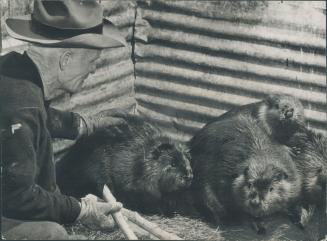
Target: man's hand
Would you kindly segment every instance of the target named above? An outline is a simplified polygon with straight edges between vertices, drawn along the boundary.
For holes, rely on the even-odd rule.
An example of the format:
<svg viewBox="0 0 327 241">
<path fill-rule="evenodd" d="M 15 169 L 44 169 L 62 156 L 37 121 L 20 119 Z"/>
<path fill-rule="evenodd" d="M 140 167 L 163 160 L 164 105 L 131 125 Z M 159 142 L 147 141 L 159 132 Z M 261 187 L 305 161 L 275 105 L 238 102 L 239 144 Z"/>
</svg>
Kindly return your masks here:
<svg viewBox="0 0 327 241">
<path fill-rule="evenodd" d="M 110 126 L 116 126 L 124 124 L 127 124 L 123 118 L 128 115 L 128 113 L 122 110 L 116 109 L 112 109 L 110 110 L 106 110 L 101 112 L 95 116 L 88 116 L 80 115 L 81 119 L 79 129 L 79 136 L 92 134 L 94 131 L 100 128 L 104 128 Z"/>
<path fill-rule="evenodd" d="M 115 222 L 110 214 L 118 211 L 122 208 L 122 204 L 118 202 L 113 203 L 109 203 L 101 201 L 95 196 L 89 193 L 87 196 L 81 199 L 81 211 L 76 221 L 80 221 L 81 223 L 89 228 L 94 230 L 111 231 L 116 227 Z"/>
</svg>

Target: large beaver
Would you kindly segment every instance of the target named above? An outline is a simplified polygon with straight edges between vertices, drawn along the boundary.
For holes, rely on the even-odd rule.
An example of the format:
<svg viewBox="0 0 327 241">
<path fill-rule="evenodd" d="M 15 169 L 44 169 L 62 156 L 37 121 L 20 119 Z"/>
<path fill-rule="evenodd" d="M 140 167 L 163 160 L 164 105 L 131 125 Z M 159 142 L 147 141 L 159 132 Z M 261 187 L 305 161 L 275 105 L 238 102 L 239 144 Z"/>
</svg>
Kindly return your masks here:
<svg viewBox="0 0 327 241">
<path fill-rule="evenodd" d="M 258 233 L 264 233 L 265 229 L 262 222 L 262 218 L 271 214 L 285 211 L 296 202 L 300 192 L 301 184 L 299 174 L 291 158 L 289 148 L 273 142 L 257 121 L 248 115 L 238 115 L 228 119 L 214 122 L 205 126 L 190 141 L 191 161 L 195 164 L 193 169 L 194 177 L 191 188 L 198 207 L 205 216 L 217 223 L 238 219 L 241 214 L 249 215 L 256 221 Z"/>
<path fill-rule="evenodd" d="M 105 128 L 96 132 L 92 135 L 77 142 L 68 153 L 57 165 L 57 178 L 59 187 L 64 194 L 80 197 L 88 193 L 93 193 L 101 197 L 104 184 L 107 184 L 118 200 L 128 207 L 146 212 L 160 211 L 161 203 L 167 196 L 175 192 L 178 192 L 190 186 L 193 176 L 189 160 L 189 154 L 182 143 L 176 142 L 165 136 L 156 128 L 139 117 L 129 115 L 124 118 L 128 125 L 121 125 L 117 127 L 111 127 Z"/>
<path fill-rule="evenodd" d="M 325 194 L 323 192 L 323 186 L 325 182 L 327 175 L 327 137 L 323 134 L 304 128 L 296 133 L 293 136 L 288 143 L 288 147 L 289 145 L 293 151 L 294 155 L 294 161 L 297 166 L 302 178 L 302 191 L 303 195 L 302 199 L 304 208 L 311 204 L 320 206 L 323 202 L 323 198 Z"/>
<path fill-rule="evenodd" d="M 243 114 L 248 114 L 257 119 L 267 132 L 272 138 L 280 143 L 285 144 L 292 135 L 299 127 L 305 125 L 304 110 L 302 103 L 296 98 L 290 95 L 282 94 L 270 94 L 262 101 L 237 107 L 234 108 L 228 111 L 217 118 L 214 119 L 214 121 L 222 120 L 236 115 Z"/>
</svg>

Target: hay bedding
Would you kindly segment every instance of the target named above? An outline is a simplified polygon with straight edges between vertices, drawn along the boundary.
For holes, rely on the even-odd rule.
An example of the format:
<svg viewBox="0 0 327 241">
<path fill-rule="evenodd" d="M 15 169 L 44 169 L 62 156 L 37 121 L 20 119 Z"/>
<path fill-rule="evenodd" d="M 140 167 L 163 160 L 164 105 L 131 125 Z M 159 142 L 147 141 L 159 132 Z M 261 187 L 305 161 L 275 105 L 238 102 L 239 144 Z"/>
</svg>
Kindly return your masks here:
<svg viewBox="0 0 327 241">
<path fill-rule="evenodd" d="M 171 218 L 155 215 L 152 216 L 142 215 L 146 219 L 159 225 L 160 228 L 166 231 L 173 233 L 186 240 L 206 240 L 229 241 L 257 241 L 261 240 L 268 241 L 299 241 L 314 241 L 318 240 L 318 215 L 310 213 L 308 217 L 309 221 L 305 230 L 303 231 L 293 225 L 287 218 L 277 217 L 272 217 L 267 220 L 267 234 L 263 236 L 261 235 L 257 235 L 251 228 L 249 223 L 245 222 L 241 225 L 230 226 L 226 227 L 215 227 L 197 218 L 184 217 L 180 215 L 176 215 Z M 113 232 L 108 233 L 97 231 L 92 231 L 79 224 L 72 226 L 66 226 L 68 233 L 77 235 L 80 234 L 84 235 L 91 240 L 121 240 L 125 239 L 121 231 L 117 230 Z"/>
</svg>

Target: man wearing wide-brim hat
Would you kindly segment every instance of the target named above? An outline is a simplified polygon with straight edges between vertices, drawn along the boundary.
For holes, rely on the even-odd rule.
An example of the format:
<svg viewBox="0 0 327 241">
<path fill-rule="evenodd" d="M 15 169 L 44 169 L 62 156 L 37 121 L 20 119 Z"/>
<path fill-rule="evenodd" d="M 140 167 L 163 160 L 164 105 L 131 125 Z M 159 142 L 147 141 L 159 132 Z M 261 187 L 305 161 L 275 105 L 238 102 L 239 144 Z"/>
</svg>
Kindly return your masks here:
<svg viewBox="0 0 327 241">
<path fill-rule="evenodd" d="M 51 142 L 51 138 L 62 138 L 75 139 L 83 135 L 90 135 L 96 128 L 108 125 L 122 124 L 121 120 L 109 116 L 100 118 L 82 116 L 76 113 L 60 111 L 49 107 L 50 100 L 64 92 L 74 93 L 79 90 L 89 74 L 95 70 L 96 62 L 99 57 L 101 49 L 108 48 L 122 47 L 127 44 L 110 22 L 104 19 L 102 7 L 94 0 L 35 0 L 33 13 L 29 16 L 7 19 L 5 23 L 6 29 L 10 36 L 31 43 L 29 49 L 22 54 L 12 52 L 0 58 L 0 130 L 7 130 L 10 126 L 19 125 L 19 129 L 2 140 L 1 146 L 2 162 L 2 235 L 7 239 L 66 239 L 70 238 L 61 224 L 74 223 L 78 221 L 89 227 L 111 230 L 114 225 L 108 214 L 121 208 L 121 203 L 107 203 L 98 201 L 95 196 L 89 195 L 79 200 L 72 197 L 61 194 L 57 187 Z"/>
</svg>

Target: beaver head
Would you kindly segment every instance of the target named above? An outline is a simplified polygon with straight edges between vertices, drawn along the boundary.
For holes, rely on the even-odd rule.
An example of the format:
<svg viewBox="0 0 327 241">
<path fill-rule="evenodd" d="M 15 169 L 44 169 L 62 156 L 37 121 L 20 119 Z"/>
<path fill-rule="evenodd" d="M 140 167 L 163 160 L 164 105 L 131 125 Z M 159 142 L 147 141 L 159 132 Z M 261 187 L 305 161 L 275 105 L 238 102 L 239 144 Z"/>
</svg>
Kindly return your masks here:
<svg viewBox="0 0 327 241">
<path fill-rule="evenodd" d="M 136 182 L 145 185 L 145 189 L 152 193 L 162 194 L 169 193 L 185 189 L 189 187 L 193 178 L 192 170 L 190 164 L 190 155 L 185 145 L 179 142 L 173 142 L 170 138 L 161 136 L 157 136 L 150 138 L 152 142 L 147 142 L 145 147 L 144 145 L 144 155 L 141 159 L 134 167 L 134 178 Z"/>
<path fill-rule="evenodd" d="M 283 123 L 294 122 L 304 122 L 304 109 L 302 103 L 296 98 L 290 95 L 272 94 L 273 95 L 269 95 L 265 100 L 265 104 L 266 103 L 268 107 L 268 111 L 267 111 L 271 116 L 276 118 Z"/>
<path fill-rule="evenodd" d="M 280 94 L 271 94 L 264 100 L 264 104 L 260 106 L 259 113 L 259 117 L 264 124 L 269 133 L 271 133 L 273 129 L 279 130 L 282 129 L 288 131 L 299 128 L 297 126 L 303 126 L 305 122 L 304 113 L 304 109 L 302 103 L 296 98 L 290 95 Z"/>
<path fill-rule="evenodd" d="M 167 193 L 177 191 L 189 187 L 193 178 L 192 170 L 190 164 L 190 155 L 187 149 L 182 143 L 174 142 L 168 139 L 161 139 L 152 150 L 152 160 L 157 162 L 161 166 L 161 170 L 159 182 L 159 188 L 162 193 Z"/>
<path fill-rule="evenodd" d="M 300 192 L 300 184 L 295 181 L 299 179 L 294 177 L 294 173 L 289 171 L 286 167 L 280 164 L 284 161 L 283 158 L 285 158 L 276 151 L 263 150 L 261 153 L 256 153 L 247 161 L 247 165 L 242 170 L 238 177 L 233 181 L 233 192 L 236 201 L 244 211 L 255 217 L 262 217 L 284 209 L 289 198 L 292 198 Z"/>
</svg>

